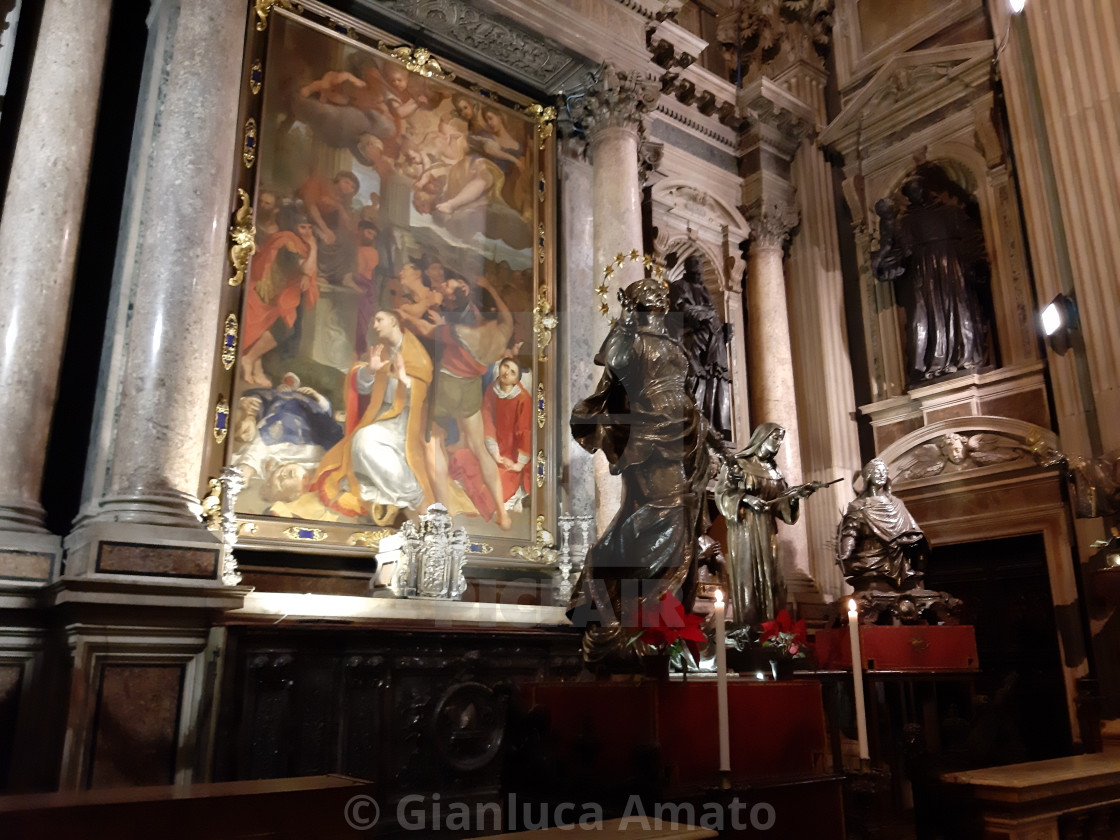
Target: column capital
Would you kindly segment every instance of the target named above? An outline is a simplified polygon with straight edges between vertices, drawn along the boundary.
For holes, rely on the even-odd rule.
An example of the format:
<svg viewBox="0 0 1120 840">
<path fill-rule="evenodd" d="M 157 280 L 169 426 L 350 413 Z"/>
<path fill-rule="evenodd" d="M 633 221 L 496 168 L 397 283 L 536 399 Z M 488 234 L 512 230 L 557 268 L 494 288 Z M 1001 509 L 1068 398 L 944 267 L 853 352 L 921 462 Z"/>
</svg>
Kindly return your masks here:
<svg viewBox="0 0 1120 840">
<path fill-rule="evenodd" d="M 609 63 L 604 65 L 601 74 L 586 90 L 582 98 L 571 105 L 571 115 L 573 123 L 592 144 L 601 131 L 608 128 L 620 128 L 638 132 L 642 117 L 656 106 L 661 94 L 660 83 L 654 79 L 649 79 L 637 71 L 629 72 L 619 71 Z"/>
<path fill-rule="evenodd" d="M 767 249 L 782 248 L 787 238 L 800 221 L 800 213 L 793 196 L 785 198 L 760 199 L 743 209 L 750 226 L 750 244 Z"/>
</svg>

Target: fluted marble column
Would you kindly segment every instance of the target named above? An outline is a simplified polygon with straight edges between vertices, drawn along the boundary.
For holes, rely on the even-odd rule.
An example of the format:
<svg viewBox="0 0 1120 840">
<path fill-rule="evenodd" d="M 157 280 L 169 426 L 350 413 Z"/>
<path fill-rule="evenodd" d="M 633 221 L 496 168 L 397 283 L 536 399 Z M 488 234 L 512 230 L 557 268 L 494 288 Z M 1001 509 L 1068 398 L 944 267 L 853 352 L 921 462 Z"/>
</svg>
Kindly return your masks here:
<svg viewBox="0 0 1120 840">
<path fill-rule="evenodd" d="M 747 312 L 747 344 L 750 415 L 755 426 L 763 422 L 774 422 L 784 427 L 787 435 L 777 458 L 783 474 L 790 484 L 803 480 L 796 392 L 784 267 L 784 244 L 800 218 L 795 205 L 774 198 L 750 208 L 747 216 L 751 229 L 746 282 Z M 807 541 L 804 527 L 796 526 L 779 529 L 785 562 L 803 572 L 809 573 Z"/>
<path fill-rule="evenodd" d="M 59 553 L 60 540 L 46 534 L 40 496 L 47 443 L 56 397 L 74 276 L 74 266 L 88 177 L 108 32 L 109 4 L 100 0 L 45 0 L 0 226 L 0 320 L 0 390 L 7 396 L 0 412 L 0 577 L 44 578 L 50 575 L 50 559 Z M 17 562 L 17 552 L 5 553 L 4 548 L 19 549 L 41 551 L 34 568 L 8 569 L 8 561 Z"/>
<path fill-rule="evenodd" d="M 607 64 L 596 82 L 572 110 L 573 121 L 587 139 L 593 168 L 592 188 L 593 238 L 593 276 L 597 285 L 607 267 L 620 255 L 642 250 L 641 185 L 639 175 L 639 133 L 642 116 L 655 106 L 660 95 L 660 84 L 637 73 L 620 72 Z M 621 502 L 621 484 L 618 477 L 610 475 L 605 457 L 598 452 L 594 460 L 596 492 L 596 515 L 600 534 L 612 519 Z M 642 263 L 627 260 L 609 283 L 608 302 L 616 305 L 615 291 L 642 277 Z M 608 321 L 597 312 L 598 299 L 587 301 L 588 318 L 594 323 L 592 343 L 596 351 L 607 335 Z"/>
<path fill-rule="evenodd" d="M 102 399 L 92 443 L 86 503 L 68 546 L 71 556 L 68 573 L 82 574 L 92 553 L 74 550 L 84 544 L 96 548 L 100 531 L 112 531 L 114 540 L 154 543 L 210 539 L 197 521 L 197 492 L 212 411 L 210 391 L 217 341 L 220 293 L 224 281 L 231 188 L 236 157 L 237 111 L 247 10 L 243 4 L 190 0 L 165 0 L 153 9 L 142 97 L 133 144 L 127 199 L 115 277 L 115 294 L 102 368 Z M 130 564 L 147 562 L 133 553 Z"/>
</svg>

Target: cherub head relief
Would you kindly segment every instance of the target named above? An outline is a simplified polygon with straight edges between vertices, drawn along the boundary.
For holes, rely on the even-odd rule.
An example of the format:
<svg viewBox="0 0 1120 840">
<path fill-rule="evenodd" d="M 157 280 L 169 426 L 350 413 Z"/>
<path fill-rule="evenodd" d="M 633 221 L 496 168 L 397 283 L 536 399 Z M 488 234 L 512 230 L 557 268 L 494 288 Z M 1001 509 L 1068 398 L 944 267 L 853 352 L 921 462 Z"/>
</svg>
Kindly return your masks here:
<svg viewBox="0 0 1120 840">
<path fill-rule="evenodd" d="M 961 464 L 968 455 L 967 439 L 961 434 L 951 432 L 943 435 L 937 440 L 938 447 L 942 455 L 954 464 Z"/>
</svg>

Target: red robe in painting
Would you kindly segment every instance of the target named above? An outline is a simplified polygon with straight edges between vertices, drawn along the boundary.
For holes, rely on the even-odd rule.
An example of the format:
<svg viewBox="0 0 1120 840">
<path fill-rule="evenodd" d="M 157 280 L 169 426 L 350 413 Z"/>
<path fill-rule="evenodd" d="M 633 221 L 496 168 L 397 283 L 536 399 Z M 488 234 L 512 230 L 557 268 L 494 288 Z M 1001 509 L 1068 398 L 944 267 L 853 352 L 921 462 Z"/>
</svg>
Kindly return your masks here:
<svg viewBox="0 0 1120 840">
<path fill-rule="evenodd" d="M 315 271 L 309 273 L 309 286 L 305 293 L 300 289 L 304 275 L 301 264 L 309 256 L 309 246 L 293 231 L 281 230 L 269 237 L 252 260 L 243 329 L 243 345 L 247 350 L 278 320 L 283 319 L 289 328 L 294 325 L 301 301 L 305 296 L 307 308 L 313 307 L 319 297 Z"/>
<path fill-rule="evenodd" d="M 500 455 L 515 462 L 521 459 L 526 459 L 526 466 L 521 471 L 504 469 L 499 465 L 498 469 L 502 484 L 503 503 L 513 496 L 520 484 L 527 495 L 530 488 L 532 437 L 531 427 L 533 406 L 531 397 L 520 381 L 515 384 L 513 397 L 501 398 L 496 390 L 497 382 L 487 388 L 483 398 L 482 411 L 485 437 L 496 441 Z"/>
</svg>

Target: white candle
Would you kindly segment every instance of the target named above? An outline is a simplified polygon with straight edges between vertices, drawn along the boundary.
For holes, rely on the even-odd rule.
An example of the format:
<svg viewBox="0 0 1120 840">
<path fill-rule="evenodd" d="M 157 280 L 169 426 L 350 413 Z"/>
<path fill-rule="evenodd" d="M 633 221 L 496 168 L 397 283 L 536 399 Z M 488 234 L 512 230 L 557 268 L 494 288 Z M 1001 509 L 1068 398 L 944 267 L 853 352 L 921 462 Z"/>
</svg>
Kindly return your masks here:
<svg viewBox="0 0 1120 840">
<path fill-rule="evenodd" d="M 715 605 L 714 609 L 716 632 L 717 691 L 720 758 L 720 773 L 730 773 L 729 722 L 728 701 L 728 687 L 726 662 L 725 607 L 723 593 L 718 588 L 715 592 Z"/>
<path fill-rule="evenodd" d="M 861 760 L 869 760 L 869 754 L 863 681 L 859 633 L 859 616 L 856 601 L 852 598 L 849 602 L 849 625 L 852 660 L 854 694 L 856 711 L 859 752 Z"/>
</svg>

